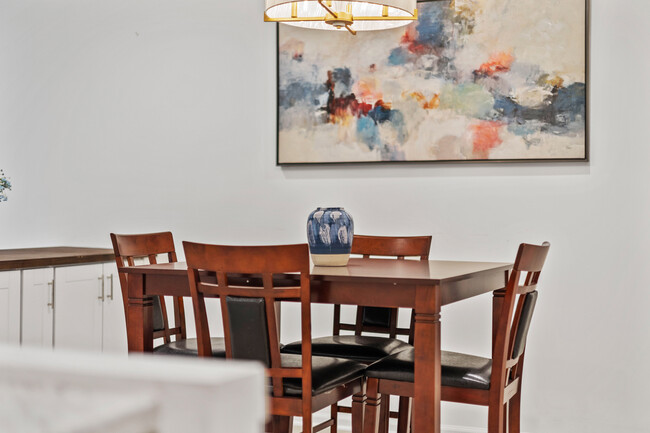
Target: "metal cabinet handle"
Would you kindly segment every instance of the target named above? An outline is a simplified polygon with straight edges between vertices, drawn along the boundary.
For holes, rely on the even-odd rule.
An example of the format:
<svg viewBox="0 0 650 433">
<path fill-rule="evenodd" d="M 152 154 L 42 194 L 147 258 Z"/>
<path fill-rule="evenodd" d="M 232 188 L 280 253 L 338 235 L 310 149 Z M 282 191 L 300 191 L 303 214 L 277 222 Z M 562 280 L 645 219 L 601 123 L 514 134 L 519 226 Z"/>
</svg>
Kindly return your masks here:
<svg viewBox="0 0 650 433">
<path fill-rule="evenodd" d="M 113 274 L 110 274 L 107 278 L 109 279 L 110 283 L 110 293 L 107 297 L 107 299 L 113 300 L 114 299 L 113 282 Z"/>
<path fill-rule="evenodd" d="M 47 306 L 51 308 L 53 311 L 54 307 L 54 303 L 55 299 L 54 300 L 55 295 L 54 288 L 54 280 L 51 281 L 46 284 L 51 288 L 50 291 L 50 302 L 47 303 Z"/>
<path fill-rule="evenodd" d="M 103 275 L 97 278 L 101 281 L 101 296 L 98 296 L 98 299 L 102 301 L 104 301 L 105 296 L 105 290 L 104 277 Z"/>
</svg>

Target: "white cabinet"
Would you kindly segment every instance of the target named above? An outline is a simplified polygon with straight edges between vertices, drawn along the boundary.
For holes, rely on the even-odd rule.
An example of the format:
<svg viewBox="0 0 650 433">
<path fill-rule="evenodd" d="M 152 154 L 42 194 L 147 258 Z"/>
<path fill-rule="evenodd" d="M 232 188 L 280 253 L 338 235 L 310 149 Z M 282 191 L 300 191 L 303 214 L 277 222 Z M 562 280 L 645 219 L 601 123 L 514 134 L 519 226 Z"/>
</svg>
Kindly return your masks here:
<svg viewBox="0 0 650 433">
<path fill-rule="evenodd" d="M 22 280 L 23 303 L 22 314 L 22 345 L 52 347 L 60 349 L 101 351 L 127 353 L 126 324 L 118 273 L 114 263 L 80 265 L 24 270 Z M 0 279 L 0 308 L 2 308 L 2 285 Z"/>
<path fill-rule="evenodd" d="M 117 267 L 115 263 L 104 263 L 103 270 L 105 297 L 103 302 L 102 323 L 102 350 L 106 352 L 127 353 L 128 346 L 127 341 L 126 324 L 123 300 Z"/>
<path fill-rule="evenodd" d="M 0 273 L 0 343 L 11 343 L 18 344 L 20 340 L 20 271 L 6 271 Z"/>
<path fill-rule="evenodd" d="M 72 349 L 101 350 L 102 336 L 102 315 L 104 283 L 102 264 L 83 265 L 55 268 L 54 338 L 53 346 L 58 349 Z"/>
<path fill-rule="evenodd" d="M 54 348 L 101 351 L 122 352 L 126 353 L 127 347 L 125 317 L 117 272 L 115 263 L 83 265 L 55 268 Z"/>
<path fill-rule="evenodd" d="M 22 333 L 21 344 L 27 346 L 48 347 L 52 347 L 53 342 L 54 322 L 54 268 L 38 268 L 36 269 L 27 269 L 21 271 L 22 278 Z"/>
</svg>

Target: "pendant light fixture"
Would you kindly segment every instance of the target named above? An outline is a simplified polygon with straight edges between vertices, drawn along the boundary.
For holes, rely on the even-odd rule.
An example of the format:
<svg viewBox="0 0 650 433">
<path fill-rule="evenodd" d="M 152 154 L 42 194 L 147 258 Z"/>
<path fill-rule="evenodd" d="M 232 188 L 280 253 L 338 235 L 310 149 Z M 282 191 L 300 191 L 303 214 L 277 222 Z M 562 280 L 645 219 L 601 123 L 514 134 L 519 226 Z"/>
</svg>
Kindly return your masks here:
<svg viewBox="0 0 650 433">
<path fill-rule="evenodd" d="M 358 31 L 378 30 L 394 28 L 404 26 L 417 19 L 416 0 L 377 0 L 373 2 L 356 0 L 339 1 L 323 0 L 304 0 L 298 1 L 276 0 L 266 0 L 264 20 L 268 22 L 279 22 L 300 27 L 325 30 L 346 30 L 354 35 Z"/>
</svg>

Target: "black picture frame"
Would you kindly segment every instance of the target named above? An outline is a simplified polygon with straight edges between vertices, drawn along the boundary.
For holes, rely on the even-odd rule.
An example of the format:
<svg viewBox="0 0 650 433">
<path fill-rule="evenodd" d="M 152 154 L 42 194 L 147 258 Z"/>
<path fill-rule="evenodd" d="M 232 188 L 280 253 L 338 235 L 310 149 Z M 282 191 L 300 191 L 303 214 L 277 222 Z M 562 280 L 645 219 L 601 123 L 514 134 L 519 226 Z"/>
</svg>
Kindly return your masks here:
<svg viewBox="0 0 650 433">
<path fill-rule="evenodd" d="M 306 162 L 280 162 L 280 32 L 284 24 L 276 23 L 276 166 L 282 167 L 305 166 L 315 166 L 380 165 L 400 165 L 459 164 L 480 164 L 503 163 L 507 164 L 528 163 L 590 163 L 590 13 L 590 6 L 591 0 L 584 0 L 585 37 L 585 59 L 585 129 L 584 133 L 585 141 L 584 157 L 578 158 L 557 158 L 483 159 L 414 160 L 389 160 L 367 161 L 328 161 Z M 418 0 L 418 3 L 436 2 L 441 0 Z"/>
</svg>

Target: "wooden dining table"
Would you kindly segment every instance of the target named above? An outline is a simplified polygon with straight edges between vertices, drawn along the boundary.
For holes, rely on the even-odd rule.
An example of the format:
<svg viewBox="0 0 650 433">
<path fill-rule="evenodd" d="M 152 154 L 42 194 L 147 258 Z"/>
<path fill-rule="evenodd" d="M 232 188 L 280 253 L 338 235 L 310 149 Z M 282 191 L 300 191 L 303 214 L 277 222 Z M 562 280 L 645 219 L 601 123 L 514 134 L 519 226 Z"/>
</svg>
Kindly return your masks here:
<svg viewBox="0 0 650 433">
<path fill-rule="evenodd" d="M 441 308 L 446 305 L 503 288 L 513 264 L 484 262 L 427 260 L 422 261 L 385 259 L 351 258 L 346 267 L 312 267 L 310 281 L 311 301 L 317 303 L 409 308 L 415 310 L 414 331 L 415 361 L 415 397 L 413 403 L 413 433 L 440 433 L 441 335 Z M 190 296 L 186 264 L 182 262 L 137 266 L 120 269 L 128 274 L 127 332 L 129 352 L 149 352 L 153 350 L 152 295 Z M 501 296 L 493 296 L 493 311 L 499 311 Z M 289 280 L 297 276 L 283 275 Z"/>
</svg>

